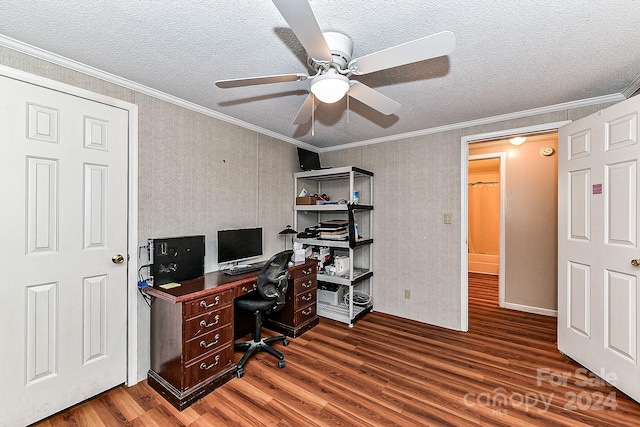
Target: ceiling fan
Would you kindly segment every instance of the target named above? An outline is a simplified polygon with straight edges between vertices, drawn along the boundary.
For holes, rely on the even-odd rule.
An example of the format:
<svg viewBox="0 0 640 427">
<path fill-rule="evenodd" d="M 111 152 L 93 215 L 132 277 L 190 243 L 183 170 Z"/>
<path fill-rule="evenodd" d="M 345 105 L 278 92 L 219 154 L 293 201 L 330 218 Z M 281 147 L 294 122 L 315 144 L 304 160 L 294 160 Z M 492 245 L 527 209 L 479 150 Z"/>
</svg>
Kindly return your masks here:
<svg viewBox="0 0 640 427">
<path fill-rule="evenodd" d="M 300 0 L 272 0 L 308 54 L 308 65 L 316 71 L 315 75 L 300 73 L 220 80 L 215 83 L 219 88 L 229 88 L 272 83 L 299 81 L 311 79 L 310 93 L 299 110 L 293 123 L 298 125 L 306 123 L 311 119 L 316 106 L 314 98 L 321 102 L 332 103 L 339 101 L 347 94 L 383 114 L 388 115 L 395 113 L 400 107 L 399 103 L 358 81 L 349 78 L 445 55 L 447 55 L 455 49 L 455 35 L 449 31 L 444 31 L 357 58 L 352 59 L 353 41 L 345 34 L 334 31 L 322 33 L 308 1 Z"/>
</svg>

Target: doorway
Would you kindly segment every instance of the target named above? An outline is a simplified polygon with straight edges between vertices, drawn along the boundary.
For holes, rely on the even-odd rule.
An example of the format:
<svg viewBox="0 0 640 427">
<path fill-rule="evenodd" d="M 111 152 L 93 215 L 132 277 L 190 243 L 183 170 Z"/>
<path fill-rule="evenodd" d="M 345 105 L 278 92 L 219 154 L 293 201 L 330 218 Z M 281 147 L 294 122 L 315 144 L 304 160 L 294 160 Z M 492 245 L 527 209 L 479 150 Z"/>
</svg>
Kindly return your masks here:
<svg viewBox="0 0 640 427">
<path fill-rule="evenodd" d="M 498 280 L 498 292 L 497 299 L 499 306 L 504 307 L 504 270 L 505 204 L 504 200 L 506 180 L 506 157 L 505 152 L 493 151 L 494 142 L 471 144 L 469 150 L 467 197 L 468 203 L 468 272 L 479 274 L 496 276 Z M 483 152 L 488 150 L 493 152 Z"/>
<path fill-rule="evenodd" d="M 469 218 L 469 184 L 475 182 L 469 179 L 469 161 L 474 160 L 474 155 L 481 155 L 488 159 L 502 153 L 505 176 L 500 181 L 504 224 L 500 234 L 502 241 L 500 247 L 501 257 L 498 270 L 501 294 L 499 300 L 500 306 L 511 309 L 553 316 L 557 314 L 557 136 L 556 129 L 566 123 L 563 122 L 463 138 L 463 184 L 462 188 L 463 218 Z M 463 263 L 462 280 L 463 313 L 462 330 L 468 330 L 468 280 L 470 268 L 468 263 Z M 517 147 L 510 144 L 508 139 L 517 135 L 526 135 L 528 139 L 524 145 Z M 467 259 L 474 243 L 467 240 L 463 244 L 463 259 Z M 463 235 L 469 237 L 468 223 L 464 220 Z M 543 155 L 550 150 L 552 155 Z"/>
</svg>

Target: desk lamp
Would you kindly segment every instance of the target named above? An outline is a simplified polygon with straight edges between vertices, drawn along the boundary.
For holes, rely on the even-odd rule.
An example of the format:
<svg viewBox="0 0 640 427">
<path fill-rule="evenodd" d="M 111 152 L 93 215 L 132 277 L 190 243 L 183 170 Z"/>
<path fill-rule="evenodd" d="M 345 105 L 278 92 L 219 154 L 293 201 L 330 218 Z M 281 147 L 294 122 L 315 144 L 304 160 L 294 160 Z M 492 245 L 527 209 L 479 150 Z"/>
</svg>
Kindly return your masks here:
<svg viewBox="0 0 640 427">
<path fill-rule="evenodd" d="M 292 229 L 291 225 L 287 225 L 285 229 L 279 232 L 280 235 L 284 235 L 285 237 L 284 248 L 286 251 L 286 235 L 291 235 L 292 246 L 293 248 L 293 235 L 299 233 L 293 229 Z"/>
</svg>

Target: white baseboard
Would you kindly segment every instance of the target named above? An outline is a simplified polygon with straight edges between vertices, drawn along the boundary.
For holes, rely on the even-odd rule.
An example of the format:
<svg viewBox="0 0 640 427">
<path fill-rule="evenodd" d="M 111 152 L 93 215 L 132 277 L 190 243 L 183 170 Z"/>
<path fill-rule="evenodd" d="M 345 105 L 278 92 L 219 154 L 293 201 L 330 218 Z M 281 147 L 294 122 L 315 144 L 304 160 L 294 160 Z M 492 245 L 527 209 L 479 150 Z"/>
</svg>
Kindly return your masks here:
<svg viewBox="0 0 640 427">
<path fill-rule="evenodd" d="M 557 310 L 553 310 L 544 308 L 529 306 L 519 304 L 504 302 L 504 308 L 536 314 L 538 314 L 553 317 L 557 317 Z"/>
</svg>

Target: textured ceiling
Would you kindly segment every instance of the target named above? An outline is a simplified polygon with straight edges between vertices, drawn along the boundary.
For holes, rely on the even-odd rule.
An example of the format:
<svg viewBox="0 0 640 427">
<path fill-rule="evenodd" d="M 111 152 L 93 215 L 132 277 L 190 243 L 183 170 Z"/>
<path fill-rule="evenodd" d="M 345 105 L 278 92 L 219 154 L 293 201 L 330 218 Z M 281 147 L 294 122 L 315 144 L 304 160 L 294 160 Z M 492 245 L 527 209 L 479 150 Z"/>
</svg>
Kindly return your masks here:
<svg viewBox="0 0 640 427">
<path fill-rule="evenodd" d="M 198 105 L 280 135 L 323 148 L 375 139 L 512 113 L 635 90 L 640 81 L 640 24 L 640 0 L 579 1 L 575 0 L 478 0 L 397 0 L 309 0 L 321 29 L 345 31 L 354 41 L 354 58 L 447 29 L 456 34 L 456 50 L 451 55 L 366 75 L 356 78 L 403 105 L 395 114 L 387 117 L 352 99 L 348 114 L 345 101 L 316 108 L 314 136 L 310 124 L 298 126 L 291 124 L 308 92 L 309 80 L 221 90 L 214 85 L 215 80 L 275 74 L 308 72 L 305 51 L 270 0 L 28 0 L 1 0 L 0 5 L 0 34 Z"/>
</svg>

